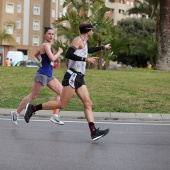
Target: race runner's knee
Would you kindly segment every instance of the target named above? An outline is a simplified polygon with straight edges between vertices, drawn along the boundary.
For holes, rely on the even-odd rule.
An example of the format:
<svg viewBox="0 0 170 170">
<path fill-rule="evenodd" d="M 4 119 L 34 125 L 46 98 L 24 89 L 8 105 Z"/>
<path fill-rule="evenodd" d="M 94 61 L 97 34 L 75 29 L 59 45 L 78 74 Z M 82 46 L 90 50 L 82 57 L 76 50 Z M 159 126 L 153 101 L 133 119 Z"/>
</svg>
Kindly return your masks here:
<svg viewBox="0 0 170 170">
<path fill-rule="evenodd" d="M 91 108 L 92 106 L 92 101 L 90 100 L 84 102 L 84 107 L 87 108 Z"/>
</svg>

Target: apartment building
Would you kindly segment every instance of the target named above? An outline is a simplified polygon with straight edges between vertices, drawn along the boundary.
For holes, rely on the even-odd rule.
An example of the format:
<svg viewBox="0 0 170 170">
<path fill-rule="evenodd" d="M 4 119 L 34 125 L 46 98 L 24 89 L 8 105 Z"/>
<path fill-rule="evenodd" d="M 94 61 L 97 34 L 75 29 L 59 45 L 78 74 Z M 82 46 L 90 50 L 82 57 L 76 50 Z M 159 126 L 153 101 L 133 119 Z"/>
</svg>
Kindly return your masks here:
<svg viewBox="0 0 170 170">
<path fill-rule="evenodd" d="M 134 1 L 136 0 L 116 0 L 113 2 L 112 2 L 109 0 L 105 0 L 105 3 L 106 7 L 110 8 L 110 12 L 109 12 L 106 14 L 109 18 L 113 20 L 114 24 L 116 25 L 119 20 L 131 17 L 132 18 L 139 18 L 142 16 L 140 15 L 133 15 L 133 14 L 129 16 L 129 15 L 126 14 L 126 11 L 129 9 L 134 7 Z"/>
<path fill-rule="evenodd" d="M 6 42 L 4 41 L 0 42 L 0 65 L 4 65 L 8 51 L 22 51 L 28 58 L 29 59 L 35 60 L 35 59 L 34 55 L 39 48 L 39 46 L 43 41 L 44 26 L 45 27 L 53 27 L 52 24 L 54 20 L 61 16 L 63 11 L 63 4 L 64 0 L 0 0 L 0 32 L 6 28 L 7 32 L 13 36 L 15 40 L 15 42 Z M 10 25 L 11 21 L 15 23 L 16 23 L 16 29 L 11 23 Z"/>
<path fill-rule="evenodd" d="M 49 26 L 53 27 L 52 22 L 63 14 L 63 6 L 64 0 L 0 0 L 0 32 L 6 28 L 7 32 L 13 36 L 15 40 L 14 42 L 0 42 L 0 65 L 4 65 L 6 60 L 8 50 L 9 51 L 21 51 L 30 59 L 35 60 L 34 53 L 39 49 L 39 45 L 43 42 L 43 37 L 44 27 L 49 27 Z M 129 16 L 125 14 L 126 11 L 134 6 L 134 0 L 115 0 L 113 3 L 109 0 L 104 0 L 106 7 L 110 8 L 110 11 L 106 14 L 109 18 L 113 20 L 114 24 L 116 25 L 118 21 L 124 18 L 131 17 L 141 17 L 138 15 L 131 15 Z M 16 28 L 12 27 L 14 26 L 10 24 L 10 21 L 16 23 Z M 63 23 L 63 27 L 67 25 L 67 23 Z M 64 38 L 60 37 L 61 38 L 64 40 Z"/>
</svg>

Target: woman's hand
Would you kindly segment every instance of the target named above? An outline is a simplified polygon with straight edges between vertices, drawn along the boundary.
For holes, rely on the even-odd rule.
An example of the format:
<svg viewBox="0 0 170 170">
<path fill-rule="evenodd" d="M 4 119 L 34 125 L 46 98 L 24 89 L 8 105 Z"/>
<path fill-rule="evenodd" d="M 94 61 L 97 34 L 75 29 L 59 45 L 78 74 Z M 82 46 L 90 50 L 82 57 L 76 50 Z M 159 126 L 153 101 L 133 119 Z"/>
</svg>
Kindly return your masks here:
<svg viewBox="0 0 170 170">
<path fill-rule="evenodd" d="M 61 53 L 63 52 L 63 50 L 60 46 L 58 49 L 58 53 L 62 54 Z"/>
</svg>

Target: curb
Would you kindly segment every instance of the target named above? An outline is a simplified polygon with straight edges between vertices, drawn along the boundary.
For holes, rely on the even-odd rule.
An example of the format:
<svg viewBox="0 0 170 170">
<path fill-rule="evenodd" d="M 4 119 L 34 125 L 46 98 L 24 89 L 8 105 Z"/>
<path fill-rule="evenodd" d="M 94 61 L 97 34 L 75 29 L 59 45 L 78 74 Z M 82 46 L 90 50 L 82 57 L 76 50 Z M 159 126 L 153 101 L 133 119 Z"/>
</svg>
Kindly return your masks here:
<svg viewBox="0 0 170 170">
<path fill-rule="evenodd" d="M 170 114 L 165 114 L 147 113 L 128 113 L 110 112 L 94 112 L 94 116 L 95 120 L 102 120 L 117 121 L 121 121 L 119 120 L 126 121 L 163 121 L 170 122 Z M 85 119 L 84 112 L 80 111 L 60 111 L 60 115 L 61 119 Z M 52 113 L 52 111 L 50 110 L 42 110 L 35 113 L 34 117 L 49 118 L 51 117 Z M 0 108 L 0 117 L 10 117 L 10 111 L 13 111 L 17 109 L 10 109 Z M 23 117 L 25 112 L 25 110 L 23 110 L 20 115 L 20 117 Z"/>
</svg>

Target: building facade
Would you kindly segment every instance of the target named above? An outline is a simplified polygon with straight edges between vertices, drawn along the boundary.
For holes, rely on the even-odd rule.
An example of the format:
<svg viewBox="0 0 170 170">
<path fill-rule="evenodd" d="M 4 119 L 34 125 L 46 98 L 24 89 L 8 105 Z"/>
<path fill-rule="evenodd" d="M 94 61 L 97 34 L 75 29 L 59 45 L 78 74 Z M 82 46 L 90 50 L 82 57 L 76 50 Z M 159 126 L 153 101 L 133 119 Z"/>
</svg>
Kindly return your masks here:
<svg viewBox="0 0 170 170">
<path fill-rule="evenodd" d="M 105 6 L 109 8 L 110 8 L 110 12 L 109 12 L 106 14 L 109 18 L 113 20 L 114 24 L 116 25 L 119 20 L 131 17 L 132 18 L 139 18 L 142 16 L 140 15 L 127 15 L 126 13 L 127 9 L 128 11 L 129 9 L 134 7 L 134 1 L 136 0 L 116 0 L 113 2 L 109 0 L 105 0 Z"/>
<path fill-rule="evenodd" d="M 8 51 L 22 51 L 28 59 L 35 60 L 34 54 L 39 50 L 39 46 L 43 41 L 43 37 L 44 27 L 53 27 L 52 23 L 58 18 L 62 16 L 63 12 L 63 6 L 64 0 L 0 0 L 0 34 L 5 28 L 8 33 L 12 35 L 15 41 L 7 42 L 4 41 L 0 42 L 0 65 L 4 65 L 6 60 Z M 114 23 L 116 25 L 118 21 L 124 18 L 131 17 L 141 17 L 134 15 L 129 16 L 125 14 L 126 11 L 134 6 L 134 0 L 115 0 L 113 3 L 109 0 L 105 0 L 106 7 L 110 8 L 110 11 L 106 14 Z M 11 22 L 16 23 L 16 28 L 10 23 Z M 67 23 L 63 22 L 63 26 L 67 26 Z M 64 38 L 63 39 L 64 42 Z"/>
<path fill-rule="evenodd" d="M 52 23 L 53 23 L 55 19 L 56 19 L 62 15 L 63 8 L 62 8 L 64 0 L 0 0 L 0 33 L 5 29 L 6 29 L 7 33 L 12 35 L 15 41 L 16 42 L 6 42 L 4 41 L 0 42 L 0 65 L 4 65 L 8 51 L 22 51 L 26 57 L 28 55 L 28 59 L 35 60 L 34 54 L 35 54 L 38 49 L 39 51 L 39 46 L 43 41 L 44 26 L 45 27 L 53 27 Z M 12 24 L 10 23 L 14 23 L 16 24 L 16 28 Z"/>
</svg>

